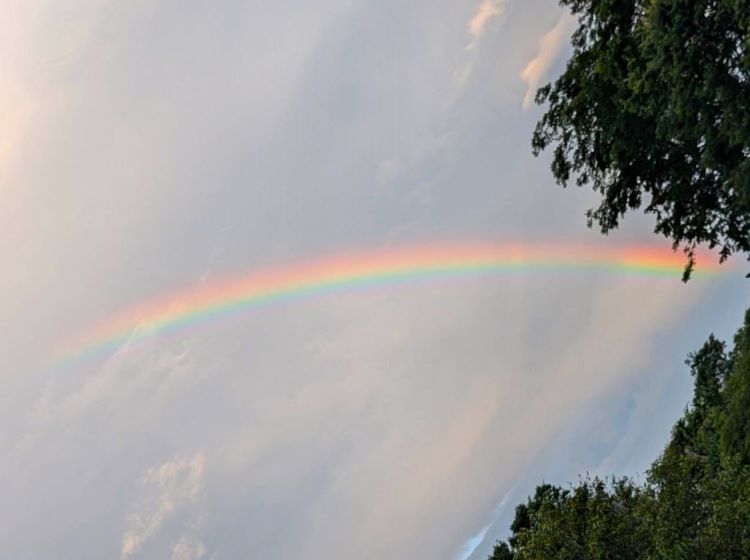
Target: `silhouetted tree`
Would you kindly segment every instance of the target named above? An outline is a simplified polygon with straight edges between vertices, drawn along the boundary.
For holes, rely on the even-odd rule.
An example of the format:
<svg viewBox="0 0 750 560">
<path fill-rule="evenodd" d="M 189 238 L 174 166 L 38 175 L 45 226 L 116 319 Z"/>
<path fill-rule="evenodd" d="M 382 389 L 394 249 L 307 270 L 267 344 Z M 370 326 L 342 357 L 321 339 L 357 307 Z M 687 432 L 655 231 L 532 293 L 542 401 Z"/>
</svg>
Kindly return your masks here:
<svg viewBox="0 0 750 560">
<path fill-rule="evenodd" d="M 656 230 L 684 249 L 688 258 L 684 279 L 688 279 L 694 264 L 694 248 L 701 243 L 720 248 L 721 261 L 734 252 L 750 252 L 750 1 L 738 0 L 560 0 L 578 17 L 579 25 L 572 38 L 573 53 L 562 76 L 537 91 L 536 103 L 549 105 L 533 135 L 532 145 L 535 155 L 554 144 L 552 171 L 557 181 L 564 186 L 573 178 L 578 185 L 590 185 L 601 194 L 601 205 L 588 211 L 589 225 L 597 224 L 604 233 L 616 228 L 627 211 L 641 207 L 656 217 Z"/>
</svg>

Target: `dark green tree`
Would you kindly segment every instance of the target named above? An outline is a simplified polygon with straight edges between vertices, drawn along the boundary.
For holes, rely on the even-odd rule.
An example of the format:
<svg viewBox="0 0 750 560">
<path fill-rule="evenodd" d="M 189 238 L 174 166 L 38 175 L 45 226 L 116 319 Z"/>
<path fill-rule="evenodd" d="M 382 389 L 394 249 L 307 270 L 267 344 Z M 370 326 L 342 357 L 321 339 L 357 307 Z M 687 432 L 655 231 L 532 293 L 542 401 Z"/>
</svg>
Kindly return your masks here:
<svg viewBox="0 0 750 560">
<path fill-rule="evenodd" d="M 734 348 L 727 353 L 726 345 L 713 336 L 687 360 L 695 385 L 693 401 L 675 425 L 669 443 L 650 469 L 645 483 L 638 484 L 626 479 L 611 479 L 609 483 L 587 479 L 568 489 L 542 484 L 527 502 L 517 506 L 509 540 L 497 544 L 491 560 L 518 560 L 552 558 L 601 559 L 707 559 L 750 558 L 750 309 L 734 340 Z"/>
<path fill-rule="evenodd" d="M 735 346 L 732 357 L 733 367 L 726 384 L 728 400 L 723 418 L 721 434 L 722 451 L 725 455 L 734 456 L 744 465 L 750 465 L 750 309 L 745 315 L 745 323 L 735 337 Z"/>
<path fill-rule="evenodd" d="M 579 186 L 590 185 L 601 194 L 601 203 L 587 212 L 589 226 L 596 224 L 604 234 L 617 227 L 626 212 L 642 206 L 656 218 L 655 231 L 671 239 L 675 248 L 682 247 L 688 257 L 684 277 L 687 281 L 694 266 L 694 251 L 699 243 L 719 248 L 722 261 L 735 252 L 750 252 L 750 1 L 736 0 L 560 0 L 578 17 L 579 25 L 572 38 L 573 53 L 562 76 L 537 91 L 536 103 L 549 105 L 533 135 L 532 145 L 535 155 L 554 144 L 552 170 L 557 182 L 565 186 L 573 178 Z"/>
<path fill-rule="evenodd" d="M 501 542 L 496 545 L 491 560 L 520 560 L 546 558 L 567 559 L 609 559 L 642 558 L 648 549 L 648 533 L 641 520 L 646 519 L 642 512 L 645 497 L 641 488 L 627 479 L 605 481 L 595 478 L 583 480 L 579 485 L 568 490 L 548 485 L 539 485 L 535 494 L 528 502 L 517 507 L 515 519 L 511 527 L 512 535 L 507 543 Z"/>
</svg>

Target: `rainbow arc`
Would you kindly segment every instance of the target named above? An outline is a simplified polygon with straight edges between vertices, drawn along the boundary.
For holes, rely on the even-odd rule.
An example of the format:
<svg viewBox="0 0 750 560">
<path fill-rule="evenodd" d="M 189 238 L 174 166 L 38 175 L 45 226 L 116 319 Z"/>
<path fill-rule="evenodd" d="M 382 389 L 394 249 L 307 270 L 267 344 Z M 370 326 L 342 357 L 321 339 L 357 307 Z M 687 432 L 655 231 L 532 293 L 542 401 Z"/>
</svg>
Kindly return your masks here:
<svg viewBox="0 0 750 560">
<path fill-rule="evenodd" d="M 266 304 L 362 288 L 421 280 L 492 276 L 507 274 L 559 274 L 573 272 L 597 271 L 610 274 L 643 277 L 671 277 L 679 279 L 685 263 L 683 255 L 669 250 L 647 246 L 616 247 L 552 244 L 474 244 L 444 244 L 346 254 L 248 272 L 176 292 L 122 311 L 68 340 L 56 353 L 55 362 L 62 363 L 114 349 L 129 339 L 137 328 L 144 328 L 148 335 L 178 329 Z M 694 277 L 709 276 L 716 273 L 718 264 L 703 264 Z"/>
</svg>

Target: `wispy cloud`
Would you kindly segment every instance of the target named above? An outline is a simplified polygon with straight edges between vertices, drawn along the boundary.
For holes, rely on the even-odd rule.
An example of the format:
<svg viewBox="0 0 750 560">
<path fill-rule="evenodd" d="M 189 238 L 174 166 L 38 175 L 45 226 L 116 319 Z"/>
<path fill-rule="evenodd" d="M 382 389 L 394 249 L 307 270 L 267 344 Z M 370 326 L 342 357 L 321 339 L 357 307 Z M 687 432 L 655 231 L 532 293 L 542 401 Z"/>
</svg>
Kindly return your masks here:
<svg viewBox="0 0 750 560">
<path fill-rule="evenodd" d="M 467 45 L 467 49 L 474 48 L 487 28 L 488 25 L 493 19 L 502 15 L 504 11 L 504 0 L 484 0 L 476 9 L 472 18 L 468 24 L 468 30 L 471 37 L 471 42 Z"/>
<path fill-rule="evenodd" d="M 178 513 L 181 509 L 196 501 L 202 489 L 204 472 L 204 453 L 198 452 L 192 458 L 168 461 L 150 468 L 142 475 L 141 482 L 145 494 L 142 505 L 131 515 L 128 529 L 123 536 L 121 554 L 123 560 L 131 558 L 154 536 L 166 520 Z M 205 554 L 205 548 L 200 541 L 188 535 L 183 535 L 178 543 L 174 546 L 172 557 L 178 560 L 197 560 Z"/>
<path fill-rule="evenodd" d="M 530 60 L 521 73 L 521 77 L 527 84 L 527 90 L 523 100 L 523 108 L 527 109 L 532 102 L 536 91 L 552 65 L 557 58 L 569 35 L 575 22 L 575 18 L 568 13 L 564 13 L 554 27 L 540 39 L 537 54 Z"/>
<path fill-rule="evenodd" d="M 470 41 L 465 47 L 466 51 L 471 51 L 475 50 L 480 40 L 493 20 L 502 16 L 505 9 L 505 0 L 485 0 L 477 7 L 467 25 L 467 30 L 470 37 Z M 476 61 L 476 56 L 471 56 L 469 59 L 459 66 L 454 73 L 454 78 L 459 87 L 464 88 L 471 74 Z"/>
<path fill-rule="evenodd" d="M 172 555 L 172 560 L 200 560 L 205 557 L 206 551 L 205 545 L 199 540 L 185 533 L 173 548 Z"/>
</svg>

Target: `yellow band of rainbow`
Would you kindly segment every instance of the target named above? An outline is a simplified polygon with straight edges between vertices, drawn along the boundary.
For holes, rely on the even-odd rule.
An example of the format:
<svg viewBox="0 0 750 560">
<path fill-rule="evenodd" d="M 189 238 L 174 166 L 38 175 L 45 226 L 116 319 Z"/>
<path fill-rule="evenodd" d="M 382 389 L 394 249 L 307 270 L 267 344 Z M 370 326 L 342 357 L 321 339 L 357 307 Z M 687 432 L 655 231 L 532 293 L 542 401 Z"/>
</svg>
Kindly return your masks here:
<svg viewBox="0 0 750 560">
<path fill-rule="evenodd" d="M 514 244 L 471 243 L 428 245 L 346 254 L 243 273 L 187 289 L 180 290 L 155 300 L 132 307 L 71 338 L 56 354 L 55 362 L 60 363 L 115 348 L 130 338 L 137 327 L 150 334 L 175 329 L 264 304 L 320 294 L 414 280 L 496 275 L 506 273 L 532 273 L 561 274 L 573 271 L 599 271 L 612 274 L 646 277 L 672 277 L 679 280 L 685 264 L 685 256 L 668 249 L 649 246 L 631 246 L 555 244 Z M 709 258 L 702 264 L 695 277 L 714 275 L 719 267 L 714 258 Z"/>
</svg>

